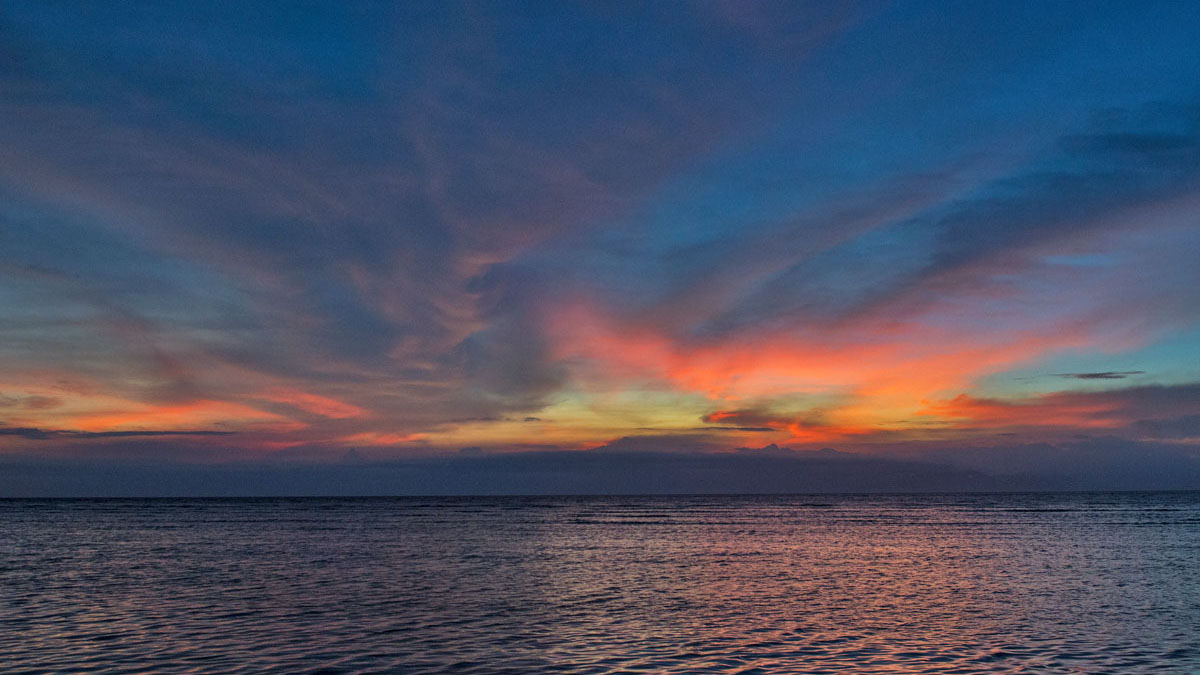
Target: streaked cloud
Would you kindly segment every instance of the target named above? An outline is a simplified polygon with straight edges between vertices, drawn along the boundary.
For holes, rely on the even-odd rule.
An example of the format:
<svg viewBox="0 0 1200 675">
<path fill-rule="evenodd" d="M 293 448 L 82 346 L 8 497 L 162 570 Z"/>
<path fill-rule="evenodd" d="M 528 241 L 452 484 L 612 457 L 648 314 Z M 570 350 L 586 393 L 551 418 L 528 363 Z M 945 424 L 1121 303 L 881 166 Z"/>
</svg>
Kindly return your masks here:
<svg viewBox="0 0 1200 675">
<path fill-rule="evenodd" d="M 1185 6 L 992 7 L 873 3 L 702 3 L 686 7 L 423 4 L 371 8 L 74 6 L 17 1 L 0 10 L 0 453 L 79 459 L 87 452 L 190 462 L 404 458 L 537 452 L 721 453 L 751 446 L 901 454 L 913 444 L 959 443 L 965 453 L 1004 437 L 1031 447 L 1081 434 L 1165 447 L 1194 445 L 1200 326 L 1200 105 L 1193 45 L 1200 18 Z"/>
<path fill-rule="evenodd" d="M 1085 380 L 1101 380 L 1124 379 L 1132 376 L 1145 374 L 1145 371 L 1102 371 L 1098 372 L 1072 373 L 1054 373 L 1055 377 Z"/>
<path fill-rule="evenodd" d="M 0 426 L 0 436 L 14 436 L 31 440 L 93 439 L 180 436 L 226 436 L 236 432 L 204 430 L 153 430 L 89 432 L 83 431 L 9 427 Z"/>
</svg>

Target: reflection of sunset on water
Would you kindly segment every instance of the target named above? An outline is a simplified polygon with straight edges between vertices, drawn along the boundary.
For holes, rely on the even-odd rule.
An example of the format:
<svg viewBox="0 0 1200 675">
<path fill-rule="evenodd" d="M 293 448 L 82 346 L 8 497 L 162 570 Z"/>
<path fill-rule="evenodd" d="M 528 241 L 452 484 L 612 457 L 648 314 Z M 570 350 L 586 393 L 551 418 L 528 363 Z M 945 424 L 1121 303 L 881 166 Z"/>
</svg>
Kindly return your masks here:
<svg viewBox="0 0 1200 675">
<path fill-rule="evenodd" d="M 104 663 L 110 670 L 220 672 L 248 666 L 254 669 L 439 672 L 705 672 L 1006 673 L 1027 671 L 1186 672 L 1199 661 L 1192 636 L 1200 579 L 1192 562 L 1200 544 L 1194 522 L 1200 511 L 1195 493 L 891 495 L 205 500 L 0 503 L 0 526 L 34 545 L 6 552 L 5 589 L 23 604 L 0 606 L 0 624 L 22 618 L 23 631 L 0 631 L 0 651 L 9 667 L 79 672 Z M 83 533 L 68 541 L 54 535 L 62 527 Z"/>
</svg>

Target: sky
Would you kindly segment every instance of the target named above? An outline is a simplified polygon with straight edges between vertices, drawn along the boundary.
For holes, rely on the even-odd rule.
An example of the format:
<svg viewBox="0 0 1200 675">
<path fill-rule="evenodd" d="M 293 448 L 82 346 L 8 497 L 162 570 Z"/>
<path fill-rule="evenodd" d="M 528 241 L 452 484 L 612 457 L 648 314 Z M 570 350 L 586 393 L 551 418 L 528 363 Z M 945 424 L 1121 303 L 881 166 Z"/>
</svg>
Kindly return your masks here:
<svg viewBox="0 0 1200 675">
<path fill-rule="evenodd" d="M 192 3 L 15 2 L 0 5 L 0 494 L 355 491 L 365 466 L 379 470 L 366 492 L 675 491 L 786 489 L 772 474 L 810 472 L 803 486 L 915 488 L 928 483 L 904 475 L 956 475 L 946 486 L 1200 487 L 1200 51 L 1200 4 L 1189 2 Z M 842 462 L 830 484 L 813 478 L 830 462 Z M 705 479 L 679 469 L 693 460 L 704 465 Z"/>
</svg>

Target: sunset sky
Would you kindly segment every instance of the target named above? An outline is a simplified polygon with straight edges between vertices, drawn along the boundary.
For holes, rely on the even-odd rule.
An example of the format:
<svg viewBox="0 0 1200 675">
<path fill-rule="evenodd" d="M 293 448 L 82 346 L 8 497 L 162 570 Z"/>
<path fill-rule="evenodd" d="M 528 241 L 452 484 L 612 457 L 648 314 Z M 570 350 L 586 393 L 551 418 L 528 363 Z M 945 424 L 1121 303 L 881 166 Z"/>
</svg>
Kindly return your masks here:
<svg viewBox="0 0 1200 675">
<path fill-rule="evenodd" d="M 1146 457 L 1196 466 L 1200 443 L 1200 10 L 1198 2 L 536 3 L 63 3 L 40 0 L 0 6 L 0 454 L 9 462 L 231 464 L 283 460 L 312 463 L 543 452 L 712 453 L 834 450 L 883 458 L 1025 457 L 1065 457 L 1058 474 L 1088 463 L 1092 450 L 1134 467 Z"/>
</svg>

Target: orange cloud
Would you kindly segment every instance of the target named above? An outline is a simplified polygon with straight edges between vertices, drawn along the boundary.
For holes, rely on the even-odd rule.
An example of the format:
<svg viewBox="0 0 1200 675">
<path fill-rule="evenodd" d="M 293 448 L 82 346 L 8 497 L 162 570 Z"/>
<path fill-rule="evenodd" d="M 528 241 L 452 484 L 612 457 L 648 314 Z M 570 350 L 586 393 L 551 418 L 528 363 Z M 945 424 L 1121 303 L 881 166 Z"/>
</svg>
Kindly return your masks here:
<svg viewBox="0 0 1200 675">
<path fill-rule="evenodd" d="M 787 425 L 787 420 L 760 411 L 749 409 L 742 409 L 738 410 L 718 410 L 701 417 L 701 421 L 712 424 L 717 424 L 741 426 L 781 427 Z"/>
<path fill-rule="evenodd" d="M 1112 402 L 1066 393 L 1056 393 L 1015 401 L 975 398 L 964 394 L 948 400 L 928 402 L 918 414 L 948 419 L 953 427 L 974 429 L 987 428 L 1044 427 L 1083 428 L 1118 428 L 1128 423 L 1118 406 Z"/>
<path fill-rule="evenodd" d="M 914 324 L 885 324 L 801 335 L 771 334 L 750 338 L 731 338 L 713 343 L 685 343 L 644 327 L 619 326 L 582 307 L 575 307 L 552 318 L 549 333 L 554 341 L 555 355 L 568 362 L 598 364 L 592 370 L 618 379 L 634 377 L 662 379 L 680 390 L 707 394 L 714 399 L 735 400 L 748 397 L 851 389 L 870 394 L 927 392 L 964 386 L 979 376 L 1061 349 L 1086 343 L 1078 332 L 1058 329 L 1014 335 L 982 335 Z"/>
<path fill-rule="evenodd" d="M 776 429 L 791 434 L 784 442 L 795 443 L 825 442 L 851 436 L 858 436 L 871 433 L 878 430 L 870 426 L 835 424 L 819 419 L 825 415 L 815 415 L 811 413 L 799 413 L 789 416 L 772 414 L 750 409 L 717 411 L 701 417 L 702 421 L 712 424 L 729 425 L 731 431 L 743 427 L 759 427 Z"/>
<path fill-rule="evenodd" d="M 767 426 L 787 429 L 796 441 L 822 441 L 880 431 L 895 431 L 916 426 L 912 418 L 920 411 L 926 416 L 939 414 L 924 401 L 968 388 L 979 378 L 1060 350 L 1089 344 L 1088 335 L 1073 326 L 1052 326 L 1041 330 L 1000 334 L 908 322 L 876 322 L 803 332 L 775 333 L 702 342 L 678 340 L 647 326 L 622 326 L 587 307 L 578 304 L 552 317 L 548 328 L 554 355 L 572 368 L 582 388 L 623 388 L 633 380 L 726 402 L 786 399 L 798 406 L 796 415 L 752 414 L 746 410 L 720 410 L 704 418 L 710 423 Z M 817 408 L 804 409 L 806 398 Z"/>
<path fill-rule="evenodd" d="M 295 430 L 304 426 L 285 417 L 240 404 L 220 401 L 203 400 L 180 405 L 156 405 L 128 402 L 118 411 L 79 415 L 63 420 L 63 427 L 91 432 L 149 429 L 162 430 L 189 430 L 219 426 L 223 428 L 236 428 L 250 426 L 267 427 L 275 431 Z"/>
<path fill-rule="evenodd" d="M 332 419 L 360 418 L 369 416 L 369 412 L 362 408 L 334 399 L 294 389 L 279 388 L 257 396 L 262 399 L 291 406 L 309 413 Z"/>
<path fill-rule="evenodd" d="M 405 434 L 382 432 L 363 432 L 344 437 L 340 441 L 345 444 L 353 444 L 377 446 L 386 446 L 397 445 L 425 439 L 429 435 L 422 433 Z"/>
</svg>

